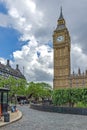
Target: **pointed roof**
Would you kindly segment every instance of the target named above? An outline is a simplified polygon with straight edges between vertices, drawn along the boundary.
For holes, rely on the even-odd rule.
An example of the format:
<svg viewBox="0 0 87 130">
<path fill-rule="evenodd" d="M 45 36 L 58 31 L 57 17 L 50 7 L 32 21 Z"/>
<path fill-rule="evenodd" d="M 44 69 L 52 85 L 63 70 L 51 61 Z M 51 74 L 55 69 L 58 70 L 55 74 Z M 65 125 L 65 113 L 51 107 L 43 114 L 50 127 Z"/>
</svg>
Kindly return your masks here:
<svg viewBox="0 0 87 130">
<path fill-rule="evenodd" d="M 16 69 L 11 68 L 10 64 L 8 63 L 11 61 L 7 60 L 7 64 L 5 65 L 0 62 L 0 73 L 3 77 L 3 73 L 5 77 L 12 76 L 19 78 L 25 79 L 25 77 L 24 76 L 18 68 L 18 64 Z"/>
<path fill-rule="evenodd" d="M 66 25 L 64 17 L 63 19 L 62 7 L 61 5 L 60 10 L 60 15 L 58 20 L 57 21 L 58 25 L 57 23 L 57 27 L 56 30 L 61 30 L 66 28 Z"/>
<path fill-rule="evenodd" d="M 60 8 L 60 13 L 59 20 L 61 19 L 65 19 L 63 17 L 62 9 L 62 5 Z"/>
<path fill-rule="evenodd" d="M 80 76 L 81 72 L 80 68 L 78 68 L 78 69 L 78 73 Z"/>
</svg>

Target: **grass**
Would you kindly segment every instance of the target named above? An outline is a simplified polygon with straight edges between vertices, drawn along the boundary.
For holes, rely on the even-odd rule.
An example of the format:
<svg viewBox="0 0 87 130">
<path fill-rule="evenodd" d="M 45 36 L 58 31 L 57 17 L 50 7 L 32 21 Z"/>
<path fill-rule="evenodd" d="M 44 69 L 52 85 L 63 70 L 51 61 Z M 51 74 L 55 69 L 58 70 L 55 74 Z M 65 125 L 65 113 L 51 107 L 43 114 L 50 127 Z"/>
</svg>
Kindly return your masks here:
<svg viewBox="0 0 87 130">
<path fill-rule="evenodd" d="M 81 103 L 83 102 L 78 102 L 75 106 L 75 107 L 86 108 L 87 108 L 87 104 Z"/>
</svg>

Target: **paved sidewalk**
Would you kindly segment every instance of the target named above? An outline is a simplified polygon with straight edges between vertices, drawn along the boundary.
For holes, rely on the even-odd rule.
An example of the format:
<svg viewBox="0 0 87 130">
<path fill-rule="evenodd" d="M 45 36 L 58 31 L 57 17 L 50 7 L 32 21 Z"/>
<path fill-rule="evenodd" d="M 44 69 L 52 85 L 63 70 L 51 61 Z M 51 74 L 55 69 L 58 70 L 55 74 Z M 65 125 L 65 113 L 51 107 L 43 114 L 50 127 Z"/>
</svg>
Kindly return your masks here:
<svg viewBox="0 0 87 130">
<path fill-rule="evenodd" d="M 65 114 L 57 113 L 47 112 L 34 110 L 29 108 L 29 106 L 28 106 L 22 105 L 24 106 L 18 106 L 18 108 L 23 114 L 23 118 L 20 120 L 14 123 L 11 123 L 11 124 L 4 127 L 1 127 L 0 130 L 87 130 L 87 116 L 79 115 Z"/>
<path fill-rule="evenodd" d="M 10 117 L 10 122 L 4 122 L 4 118 L 3 116 L 0 120 L 0 127 L 4 126 L 5 125 L 9 124 L 18 120 L 22 118 L 22 112 L 18 110 L 16 111 L 18 112 L 13 112 L 13 113 L 9 111 Z"/>
</svg>

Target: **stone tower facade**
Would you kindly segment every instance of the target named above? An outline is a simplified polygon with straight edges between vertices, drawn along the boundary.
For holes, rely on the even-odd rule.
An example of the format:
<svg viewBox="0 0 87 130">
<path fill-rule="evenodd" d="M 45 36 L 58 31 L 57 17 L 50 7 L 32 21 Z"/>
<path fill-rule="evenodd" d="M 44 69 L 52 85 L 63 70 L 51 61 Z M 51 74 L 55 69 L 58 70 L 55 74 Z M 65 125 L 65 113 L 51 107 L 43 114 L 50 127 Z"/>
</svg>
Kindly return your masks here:
<svg viewBox="0 0 87 130">
<path fill-rule="evenodd" d="M 71 42 L 69 32 L 66 26 L 65 20 L 63 16 L 62 9 L 61 7 L 60 14 L 59 18 L 57 22 L 57 26 L 55 30 L 54 29 L 53 37 L 53 41 L 54 57 L 54 71 L 53 88 L 56 89 L 60 88 L 73 87 L 86 87 L 87 85 L 87 69 L 85 72 L 81 73 L 80 67 L 78 70 L 78 74 L 75 74 L 73 70 L 73 74 L 71 74 L 71 69 L 70 58 Z"/>
<path fill-rule="evenodd" d="M 70 76 L 70 37 L 69 32 L 66 26 L 65 20 L 64 20 L 62 12 L 62 8 L 61 7 L 60 15 L 58 20 L 57 27 L 54 31 L 53 37 L 53 41 L 54 55 L 54 79 L 53 83 L 54 89 L 62 87 L 67 87 L 69 82 L 69 80 L 68 80 Z"/>
</svg>

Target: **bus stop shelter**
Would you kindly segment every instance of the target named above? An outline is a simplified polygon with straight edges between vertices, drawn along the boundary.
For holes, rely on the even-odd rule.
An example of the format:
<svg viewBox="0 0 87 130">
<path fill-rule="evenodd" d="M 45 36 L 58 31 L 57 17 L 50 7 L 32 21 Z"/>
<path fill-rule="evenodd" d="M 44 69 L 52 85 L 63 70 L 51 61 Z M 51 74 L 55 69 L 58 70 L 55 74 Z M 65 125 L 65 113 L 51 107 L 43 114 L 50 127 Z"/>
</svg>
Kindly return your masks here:
<svg viewBox="0 0 87 130">
<path fill-rule="evenodd" d="M 8 95 L 9 89 L 7 88 L 0 88 L 0 117 L 5 113 L 8 111 Z"/>
</svg>

